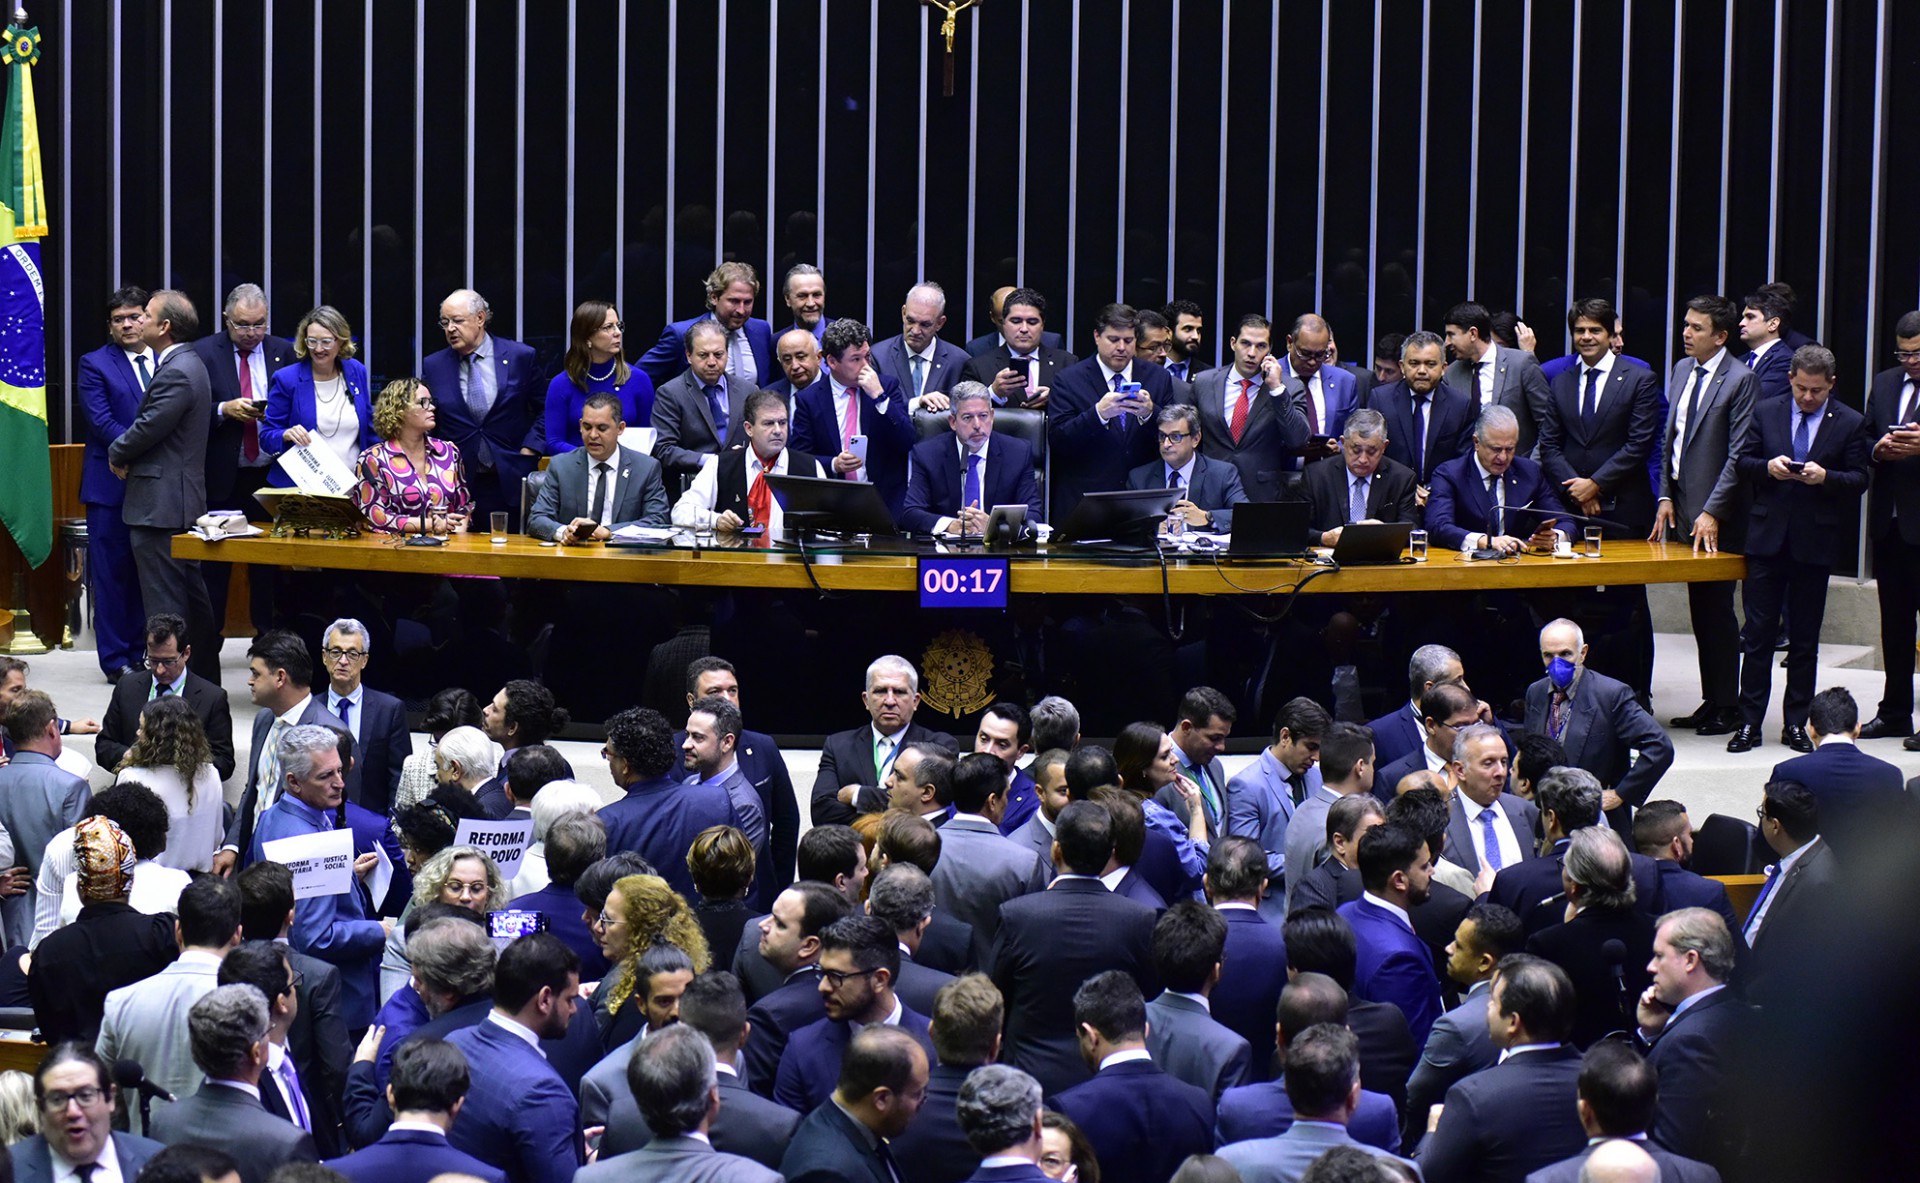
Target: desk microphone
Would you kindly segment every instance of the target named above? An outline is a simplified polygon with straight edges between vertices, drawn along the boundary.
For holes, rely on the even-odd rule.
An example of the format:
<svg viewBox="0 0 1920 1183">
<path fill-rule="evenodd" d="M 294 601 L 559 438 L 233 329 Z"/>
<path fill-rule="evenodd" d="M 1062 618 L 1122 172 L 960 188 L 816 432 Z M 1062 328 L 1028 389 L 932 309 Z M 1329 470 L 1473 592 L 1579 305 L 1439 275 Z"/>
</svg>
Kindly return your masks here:
<svg viewBox="0 0 1920 1183">
<path fill-rule="evenodd" d="M 165 1088 L 146 1078 L 142 1064 L 129 1059 L 119 1059 L 113 1064 L 113 1077 L 115 1085 L 123 1090 L 136 1092 L 142 1096 L 171 1103 L 177 1100 L 175 1095 Z"/>
<path fill-rule="evenodd" d="M 1627 952 L 1624 942 L 1616 937 L 1603 942 L 1601 952 L 1615 981 L 1624 1014 L 1627 1002 L 1627 989 L 1624 979 L 1624 968 Z"/>
</svg>

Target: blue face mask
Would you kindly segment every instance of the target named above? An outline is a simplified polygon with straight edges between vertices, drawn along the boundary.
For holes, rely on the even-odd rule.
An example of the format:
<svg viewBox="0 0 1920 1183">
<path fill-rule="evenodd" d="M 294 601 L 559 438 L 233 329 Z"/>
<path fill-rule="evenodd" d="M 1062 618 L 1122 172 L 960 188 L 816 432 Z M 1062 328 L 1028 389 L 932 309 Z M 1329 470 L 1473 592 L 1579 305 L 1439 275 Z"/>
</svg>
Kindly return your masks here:
<svg viewBox="0 0 1920 1183">
<path fill-rule="evenodd" d="M 1555 687 L 1563 691 L 1569 688 L 1579 668 L 1575 663 L 1562 657 L 1554 657 L 1548 665 L 1548 676 Z"/>
</svg>

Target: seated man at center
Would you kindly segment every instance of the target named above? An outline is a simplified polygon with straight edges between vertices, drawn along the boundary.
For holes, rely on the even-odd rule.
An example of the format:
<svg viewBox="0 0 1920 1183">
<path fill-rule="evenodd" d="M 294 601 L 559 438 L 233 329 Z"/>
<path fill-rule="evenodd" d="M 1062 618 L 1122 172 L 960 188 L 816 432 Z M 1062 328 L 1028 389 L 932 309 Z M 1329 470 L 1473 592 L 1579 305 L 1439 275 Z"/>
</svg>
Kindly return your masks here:
<svg viewBox="0 0 1920 1183">
<path fill-rule="evenodd" d="M 953 389 L 947 417 L 953 433 L 921 441 L 912 449 L 906 501 L 898 523 L 914 533 L 981 535 L 994 506 L 1025 504 L 1029 520 L 1039 521 L 1042 513 L 1030 444 L 1012 435 L 994 435 L 994 406 L 987 386 L 963 379 Z"/>
<path fill-rule="evenodd" d="M 1130 470 L 1127 485 L 1128 489 L 1178 489 L 1181 494 L 1171 509 L 1191 528 L 1227 532 L 1231 530 L 1232 507 L 1248 500 L 1236 465 L 1200 454 L 1201 432 L 1198 410 L 1190 404 L 1178 403 L 1161 408 L 1154 418 L 1159 459 Z"/>
</svg>

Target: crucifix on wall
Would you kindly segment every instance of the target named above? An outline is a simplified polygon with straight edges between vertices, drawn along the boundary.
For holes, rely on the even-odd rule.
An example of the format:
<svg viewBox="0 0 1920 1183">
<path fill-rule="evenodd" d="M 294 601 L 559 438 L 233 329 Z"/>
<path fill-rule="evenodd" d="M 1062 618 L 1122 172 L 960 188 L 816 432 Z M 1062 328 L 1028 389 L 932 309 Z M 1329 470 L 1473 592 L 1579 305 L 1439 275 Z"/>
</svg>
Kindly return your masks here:
<svg viewBox="0 0 1920 1183">
<path fill-rule="evenodd" d="M 980 6 L 983 0 L 921 0 L 923 5 L 943 11 L 944 17 L 939 33 L 945 38 L 945 51 L 943 77 L 943 96 L 950 97 L 954 94 L 954 42 L 957 30 L 957 16 L 960 12 Z"/>
</svg>

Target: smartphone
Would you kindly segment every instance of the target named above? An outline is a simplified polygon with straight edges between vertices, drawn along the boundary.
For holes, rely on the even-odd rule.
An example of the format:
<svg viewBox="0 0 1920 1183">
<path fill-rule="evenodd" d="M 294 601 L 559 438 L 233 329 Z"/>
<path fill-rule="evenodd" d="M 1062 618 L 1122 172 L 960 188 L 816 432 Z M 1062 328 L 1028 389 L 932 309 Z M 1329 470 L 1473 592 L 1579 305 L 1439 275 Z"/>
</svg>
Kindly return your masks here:
<svg viewBox="0 0 1920 1183">
<path fill-rule="evenodd" d="M 514 909 L 491 911 L 487 914 L 489 936 L 497 940 L 502 939 L 510 941 L 526 935 L 549 931 L 549 918 L 545 912 Z"/>
<path fill-rule="evenodd" d="M 865 435 L 855 435 L 850 438 L 846 449 L 859 459 L 862 468 L 867 467 L 869 437 Z"/>
<path fill-rule="evenodd" d="M 1786 466 L 1790 472 L 1799 473 L 1804 471 L 1805 463 L 1798 461 L 1789 461 Z"/>
</svg>

